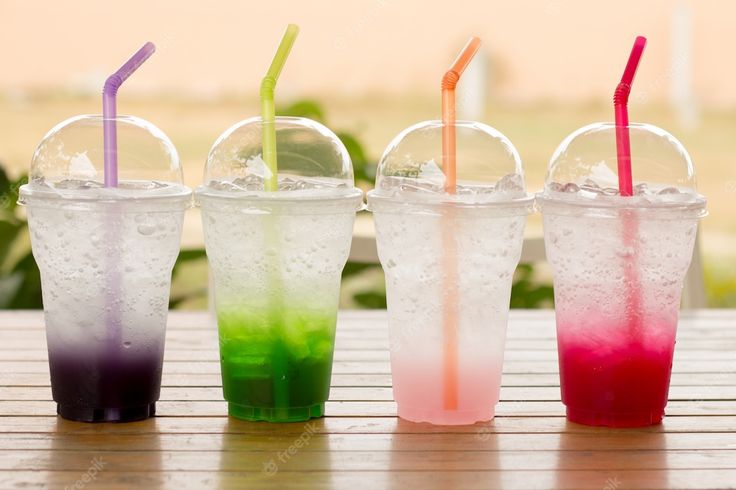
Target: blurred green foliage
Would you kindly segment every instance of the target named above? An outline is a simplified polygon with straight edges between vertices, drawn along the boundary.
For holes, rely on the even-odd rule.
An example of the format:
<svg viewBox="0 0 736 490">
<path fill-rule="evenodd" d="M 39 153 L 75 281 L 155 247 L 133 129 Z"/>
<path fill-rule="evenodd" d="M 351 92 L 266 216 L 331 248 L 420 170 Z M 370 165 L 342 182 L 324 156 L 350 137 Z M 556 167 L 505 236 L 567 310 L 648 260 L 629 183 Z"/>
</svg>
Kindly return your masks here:
<svg viewBox="0 0 736 490">
<path fill-rule="evenodd" d="M 348 132 L 342 131 L 335 131 L 335 133 L 340 139 L 347 149 L 353 165 L 354 175 L 357 185 L 364 188 L 371 188 L 375 180 L 376 164 L 369 161 L 363 146 L 355 136 Z M 330 128 L 324 113 L 318 102 L 309 99 L 297 101 L 287 106 L 277 108 L 277 115 L 281 116 L 300 117 L 312 119 L 319 122 Z"/>
<path fill-rule="evenodd" d="M 10 179 L 3 167 L 0 164 L 0 309 L 38 309 L 42 307 L 40 276 L 39 271 L 30 249 L 30 241 L 25 219 L 17 206 L 18 191 L 21 186 L 27 182 L 25 174 L 14 180 Z"/>
</svg>

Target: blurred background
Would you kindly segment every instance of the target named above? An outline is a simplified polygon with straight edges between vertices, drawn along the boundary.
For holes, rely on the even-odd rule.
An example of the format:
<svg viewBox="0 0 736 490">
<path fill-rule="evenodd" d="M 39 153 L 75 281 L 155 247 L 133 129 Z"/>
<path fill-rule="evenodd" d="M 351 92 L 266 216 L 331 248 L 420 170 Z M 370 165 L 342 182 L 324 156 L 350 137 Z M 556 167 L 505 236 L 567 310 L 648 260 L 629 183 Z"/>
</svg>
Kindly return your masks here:
<svg viewBox="0 0 736 490">
<path fill-rule="evenodd" d="M 43 3 L 18 0 L 0 0 L 0 168 L 0 308 L 40 307 L 40 289 L 21 210 L 15 206 L 18 191 L 36 145 L 50 128 L 74 114 L 99 113 L 103 80 L 148 39 L 157 45 L 157 53 L 120 91 L 117 111 L 142 117 L 162 128 L 178 148 L 189 186 L 199 185 L 207 153 L 217 136 L 235 122 L 258 113 L 258 87 L 287 23 L 298 23 L 302 30 L 276 90 L 280 114 L 304 115 L 321 120 L 338 133 L 350 150 L 361 187 L 371 188 L 376 163 L 386 145 L 401 130 L 416 122 L 440 117 L 440 78 L 470 35 L 482 37 L 483 47 L 458 87 L 459 117 L 483 121 L 505 133 L 517 146 L 524 163 L 529 191 L 540 190 L 549 157 L 564 136 L 587 123 L 613 120 L 611 98 L 636 34 L 647 35 L 649 42 L 630 99 L 631 121 L 651 123 L 669 130 L 688 148 L 697 169 L 699 189 L 709 200 L 709 216 L 702 221 L 701 246 L 708 306 L 736 307 L 736 224 L 730 208 L 736 194 L 736 168 L 731 161 L 736 147 L 736 66 L 730 62 L 727 47 L 736 45 L 736 4 L 725 0 L 666 0 L 599 2 L 580 0 L 462 0 L 437 4 L 414 0 L 289 1 L 247 2 L 232 0 L 197 2 L 131 0 L 114 5 L 88 0 Z M 207 304 L 207 274 L 199 216 L 196 210 L 188 213 L 183 242 L 183 253 L 175 271 L 172 307 L 201 308 Z M 349 263 L 344 280 L 342 307 L 385 307 L 382 273 L 374 264 Z M 511 305 L 518 307 L 551 307 L 550 273 L 542 262 L 523 265 L 518 271 Z M 527 234 L 531 239 L 542 235 L 539 216 L 530 217 Z M 360 216 L 358 233 L 371 235 L 370 217 Z"/>
</svg>

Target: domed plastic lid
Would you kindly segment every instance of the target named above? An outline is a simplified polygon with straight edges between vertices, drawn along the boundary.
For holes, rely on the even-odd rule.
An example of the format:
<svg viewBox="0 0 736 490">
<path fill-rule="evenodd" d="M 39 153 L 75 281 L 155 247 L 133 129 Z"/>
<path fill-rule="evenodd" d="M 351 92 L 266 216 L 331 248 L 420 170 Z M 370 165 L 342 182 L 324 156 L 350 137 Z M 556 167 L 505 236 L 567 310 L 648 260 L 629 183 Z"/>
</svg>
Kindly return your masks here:
<svg viewBox="0 0 736 490">
<path fill-rule="evenodd" d="M 276 142 L 277 180 L 274 191 L 267 190 L 267 185 L 274 177 L 271 170 L 264 160 L 262 139 L 263 123 L 261 117 L 254 117 L 239 122 L 227 130 L 217 139 L 208 156 L 204 174 L 204 184 L 197 189 L 198 199 L 214 197 L 253 200 L 293 200 L 348 199 L 355 200 L 357 207 L 362 201 L 362 192 L 355 187 L 352 163 L 346 148 L 337 136 L 324 125 L 306 118 L 276 117 Z"/>
<path fill-rule="evenodd" d="M 622 197 L 619 192 L 616 129 L 615 123 L 595 123 L 579 129 L 567 137 L 555 151 L 550 161 L 544 189 L 538 198 L 543 208 L 545 202 L 559 201 L 588 206 L 639 207 L 685 207 L 704 211 L 705 199 L 697 193 L 695 173 L 690 156 L 682 144 L 673 136 L 663 129 L 647 124 L 630 124 L 628 129 L 631 149 L 631 161 L 634 196 Z"/>
<path fill-rule="evenodd" d="M 33 155 L 29 183 L 21 189 L 21 204 L 28 204 L 36 198 L 41 199 L 102 200 L 160 198 L 166 197 L 188 199 L 191 191 L 183 185 L 183 176 L 177 152 L 173 144 L 163 132 L 148 121 L 133 116 L 120 116 L 115 119 L 117 141 L 118 183 L 117 187 L 105 187 L 103 116 L 98 115 L 84 115 L 71 118 L 57 125 L 46 134 Z"/>
<path fill-rule="evenodd" d="M 442 168 L 442 121 L 433 120 L 419 123 L 404 130 L 389 144 L 382 157 L 378 166 L 375 189 L 369 192 L 369 208 L 373 209 L 381 202 L 408 202 L 426 204 L 453 203 L 457 205 L 477 206 L 490 205 L 511 205 L 529 208 L 532 198 L 526 191 L 521 161 L 518 152 L 509 140 L 497 130 L 480 122 L 456 121 L 456 156 L 457 180 L 455 193 L 448 193 L 445 188 L 446 178 Z"/>
</svg>

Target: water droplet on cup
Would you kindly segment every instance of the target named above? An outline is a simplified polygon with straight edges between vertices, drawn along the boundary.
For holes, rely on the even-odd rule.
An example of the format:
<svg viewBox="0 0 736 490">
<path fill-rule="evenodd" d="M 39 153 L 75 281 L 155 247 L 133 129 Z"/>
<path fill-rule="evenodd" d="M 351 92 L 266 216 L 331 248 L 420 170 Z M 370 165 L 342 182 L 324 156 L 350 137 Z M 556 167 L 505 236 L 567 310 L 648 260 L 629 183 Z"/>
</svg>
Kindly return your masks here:
<svg viewBox="0 0 736 490">
<path fill-rule="evenodd" d="M 137 231 L 141 234 L 147 236 L 149 236 L 153 234 L 156 230 L 156 229 L 155 225 L 146 224 L 142 224 L 137 227 Z"/>
</svg>

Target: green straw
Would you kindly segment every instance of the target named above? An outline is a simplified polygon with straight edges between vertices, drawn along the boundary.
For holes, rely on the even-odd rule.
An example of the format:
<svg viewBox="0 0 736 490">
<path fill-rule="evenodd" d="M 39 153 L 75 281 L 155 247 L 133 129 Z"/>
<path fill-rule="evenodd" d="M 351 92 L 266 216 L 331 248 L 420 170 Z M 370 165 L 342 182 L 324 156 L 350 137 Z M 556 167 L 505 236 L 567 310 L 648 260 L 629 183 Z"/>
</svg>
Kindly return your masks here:
<svg viewBox="0 0 736 490">
<path fill-rule="evenodd" d="M 269 171 L 264 177 L 264 190 L 269 191 L 278 191 L 278 184 L 277 146 L 276 139 L 274 92 L 278 78 L 284 66 L 299 31 L 299 27 L 293 24 L 289 24 L 266 75 L 262 80 L 260 89 L 262 124 L 262 157 Z"/>
<path fill-rule="evenodd" d="M 264 190 L 271 192 L 278 191 L 278 172 L 274 93 L 277 80 L 284 66 L 299 31 L 298 25 L 289 24 L 267 73 L 262 81 L 260 89 L 262 124 L 262 157 L 268 170 L 264 176 Z M 276 269 L 271 267 L 269 286 L 271 290 L 270 306 L 272 327 L 277 334 L 278 339 L 274 344 L 271 359 L 273 383 L 273 395 L 275 410 L 272 416 L 277 420 L 285 421 L 289 419 L 289 380 L 288 376 L 289 360 L 289 350 L 284 338 L 286 327 L 282 314 L 283 300 L 281 293 L 283 283 Z M 277 243 L 278 215 L 271 215 L 266 218 L 265 240 L 269 248 Z"/>
</svg>

